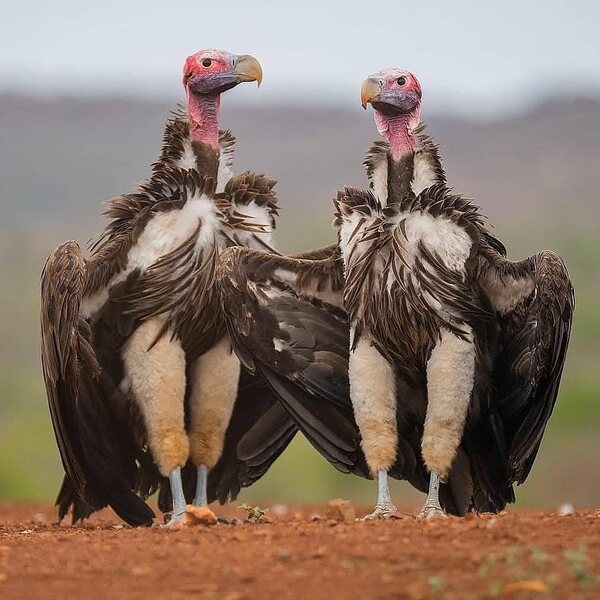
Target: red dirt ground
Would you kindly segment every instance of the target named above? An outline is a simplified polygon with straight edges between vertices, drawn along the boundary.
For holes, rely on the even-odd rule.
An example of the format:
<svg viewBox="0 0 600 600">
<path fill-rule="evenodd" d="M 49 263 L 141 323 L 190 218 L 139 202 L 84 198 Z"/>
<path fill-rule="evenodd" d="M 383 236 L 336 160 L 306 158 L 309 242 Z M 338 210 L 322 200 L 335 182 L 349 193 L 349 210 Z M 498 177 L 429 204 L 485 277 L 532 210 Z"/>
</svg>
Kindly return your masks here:
<svg viewBox="0 0 600 600">
<path fill-rule="evenodd" d="M 562 516 L 546 512 L 507 512 L 497 516 L 474 516 L 422 522 L 405 512 L 399 519 L 382 522 L 340 522 L 315 517 L 326 513 L 325 507 L 277 507 L 268 513 L 270 523 L 204 526 L 175 530 L 161 528 L 137 529 L 126 528 L 107 510 L 83 526 L 53 525 L 55 512 L 51 506 L 27 503 L 0 503 L 0 600 L 118 598 L 175 600 L 208 599 L 237 600 L 302 598 L 319 599 L 397 599 L 541 598 L 600 598 L 600 512 L 591 511 Z M 221 515 L 244 517 L 241 511 L 233 506 L 216 510 Z"/>
</svg>

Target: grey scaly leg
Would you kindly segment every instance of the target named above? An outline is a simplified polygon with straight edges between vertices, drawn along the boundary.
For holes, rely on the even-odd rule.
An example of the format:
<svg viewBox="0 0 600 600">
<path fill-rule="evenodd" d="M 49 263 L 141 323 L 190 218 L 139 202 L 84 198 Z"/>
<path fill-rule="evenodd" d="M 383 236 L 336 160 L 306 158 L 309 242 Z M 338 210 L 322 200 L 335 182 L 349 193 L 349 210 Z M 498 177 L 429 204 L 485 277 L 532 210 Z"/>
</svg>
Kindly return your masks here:
<svg viewBox="0 0 600 600">
<path fill-rule="evenodd" d="M 169 480 L 171 488 L 173 503 L 173 507 L 171 519 L 167 525 L 173 526 L 182 523 L 185 512 L 186 504 L 181 477 L 181 470 L 178 466 L 169 473 Z"/>
<path fill-rule="evenodd" d="M 432 471 L 430 475 L 430 480 L 428 494 L 426 501 L 418 516 L 422 518 L 428 519 L 438 517 L 445 517 L 446 515 L 441 506 L 439 499 L 439 488 L 440 478 L 438 472 Z"/>
<path fill-rule="evenodd" d="M 375 509 L 371 514 L 365 516 L 363 520 L 387 519 L 398 511 L 392 501 L 388 485 L 388 478 L 387 471 L 381 469 L 377 471 L 378 479 L 378 497 Z"/>
<path fill-rule="evenodd" d="M 208 505 L 207 498 L 207 487 L 208 467 L 205 465 L 200 465 L 197 470 L 197 480 L 195 496 L 193 503 L 195 507 L 196 506 L 203 507 Z"/>
</svg>

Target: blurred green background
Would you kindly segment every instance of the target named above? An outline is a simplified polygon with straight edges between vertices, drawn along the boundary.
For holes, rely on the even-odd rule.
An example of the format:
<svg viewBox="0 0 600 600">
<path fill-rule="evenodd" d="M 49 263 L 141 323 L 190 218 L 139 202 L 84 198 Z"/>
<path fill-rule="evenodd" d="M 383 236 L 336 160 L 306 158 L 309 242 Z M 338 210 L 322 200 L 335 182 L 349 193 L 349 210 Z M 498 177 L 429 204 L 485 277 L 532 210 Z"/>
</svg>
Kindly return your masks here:
<svg viewBox="0 0 600 600">
<path fill-rule="evenodd" d="M 51 428 L 40 372 L 38 326 L 39 274 L 46 255 L 63 239 L 74 238 L 83 243 L 104 224 L 99 214 L 103 198 L 131 189 L 134 180 L 145 176 L 159 145 L 168 103 L 70 99 L 42 100 L 15 96 L 0 98 L 0 125 L 8 134 L 0 143 L 0 177 L 3 200 L 0 327 L 0 498 L 53 499 L 62 473 Z M 597 301 L 600 291 L 598 228 L 600 222 L 596 194 L 597 171 L 587 165 L 589 148 L 600 141 L 600 101 L 573 100 L 542 104 L 529 113 L 491 122 L 472 122 L 442 115 L 432 115 L 430 129 L 444 146 L 450 182 L 482 203 L 499 237 L 505 241 L 513 258 L 522 258 L 542 248 L 553 248 L 566 259 L 578 296 L 572 341 L 558 404 L 530 480 L 518 492 L 519 504 L 555 506 L 567 501 L 585 507 L 600 504 L 600 471 L 593 466 L 599 450 L 600 404 L 600 312 Z M 263 169 L 278 178 L 282 207 L 277 243 L 283 251 L 304 250 L 333 240 L 331 196 L 343 183 L 365 185 L 360 163 L 363 150 L 376 136 L 370 114 L 280 107 L 251 108 L 226 107 L 224 121 L 239 135 L 238 168 Z M 243 499 L 261 501 L 318 501 L 341 495 L 364 502 L 372 499 L 376 491 L 371 483 L 338 474 L 299 437 L 261 482 L 243 493 Z M 418 502 L 407 483 L 394 485 L 398 502 Z M 286 145 L 280 150 L 281 124 L 285 122 Z M 563 129 L 561 140 L 551 140 L 556 126 Z M 319 147 L 319 157 L 312 155 L 312 147 Z"/>
</svg>

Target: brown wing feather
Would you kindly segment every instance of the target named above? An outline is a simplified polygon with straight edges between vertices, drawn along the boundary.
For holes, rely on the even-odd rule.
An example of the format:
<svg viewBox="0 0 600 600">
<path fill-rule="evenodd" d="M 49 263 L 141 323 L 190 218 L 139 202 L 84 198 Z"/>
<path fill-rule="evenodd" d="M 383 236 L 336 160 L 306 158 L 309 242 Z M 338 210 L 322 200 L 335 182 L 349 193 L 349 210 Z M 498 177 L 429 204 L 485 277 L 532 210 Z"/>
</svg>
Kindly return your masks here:
<svg viewBox="0 0 600 600">
<path fill-rule="evenodd" d="M 79 308 L 85 283 L 86 267 L 79 246 L 74 242 L 66 242 L 58 247 L 45 263 L 41 283 L 41 311 L 42 367 L 52 421 L 66 477 L 59 495 L 59 513 L 62 518 L 72 505 L 74 519 L 84 517 L 108 504 L 126 521 L 133 525 L 149 525 L 154 517 L 153 511 L 132 491 L 137 471 L 133 454 L 126 449 L 126 436 L 122 436 L 122 424 L 117 417 L 113 405 L 115 392 L 102 372 L 93 349 L 89 324 L 79 316 Z"/>
<path fill-rule="evenodd" d="M 339 253 L 339 247 L 337 243 L 335 243 L 324 247 L 308 251 L 295 255 L 291 258 L 297 259 L 312 260 L 318 260 L 329 259 L 335 256 Z"/>
<path fill-rule="evenodd" d="M 514 263 L 496 256 L 482 274 L 493 304 L 500 309 L 500 348 L 495 367 L 495 381 L 497 389 L 497 403 L 508 440 L 510 473 L 513 481 L 521 483 L 527 478 L 540 445 L 545 428 L 555 405 L 567 351 L 575 303 L 573 287 L 563 260 L 553 252 L 545 251 L 521 262 Z M 512 298 L 517 302 L 514 306 L 509 305 Z"/>
<path fill-rule="evenodd" d="M 367 473 L 349 398 L 347 369 L 349 328 L 344 312 L 318 298 L 322 292 L 324 298 L 340 294 L 343 277 L 340 263 L 333 258 L 323 261 L 305 261 L 269 255 L 240 248 L 232 248 L 222 255 L 217 274 L 229 333 L 242 363 L 250 370 L 261 373 L 267 380 L 289 413 L 312 444 L 338 469 L 363 475 Z"/>
<path fill-rule="evenodd" d="M 41 351 L 42 367 L 52 421 L 64 468 L 77 491 L 83 490 L 85 479 L 77 457 L 80 453 L 74 433 L 76 429 L 75 418 L 75 407 L 72 402 L 76 398 L 77 390 L 76 356 L 79 339 L 79 311 L 85 272 L 84 260 L 76 242 L 70 241 L 61 244 L 47 260 L 41 276 Z M 88 356 L 91 360 L 90 365 L 97 375 L 98 365 L 93 360 L 93 356 Z"/>
</svg>

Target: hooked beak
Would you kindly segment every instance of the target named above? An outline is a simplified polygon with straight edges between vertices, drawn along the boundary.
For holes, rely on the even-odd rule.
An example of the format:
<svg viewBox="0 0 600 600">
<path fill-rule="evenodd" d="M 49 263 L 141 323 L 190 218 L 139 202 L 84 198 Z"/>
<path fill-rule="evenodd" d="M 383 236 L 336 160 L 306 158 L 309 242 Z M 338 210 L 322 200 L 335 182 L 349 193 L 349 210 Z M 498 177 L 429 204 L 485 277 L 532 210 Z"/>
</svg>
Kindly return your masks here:
<svg viewBox="0 0 600 600">
<path fill-rule="evenodd" d="M 380 95 L 383 85 L 383 83 L 379 78 L 369 77 L 363 83 L 361 89 L 361 101 L 362 107 L 366 110 L 368 102 L 369 103 Z"/>
<path fill-rule="evenodd" d="M 244 82 L 257 81 L 259 86 L 262 81 L 262 69 L 260 64 L 257 59 L 249 55 L 233 55 L 231 61 L 232 69 L 225 72 L 221 72 L 213 74 L 193 73 L 184 78 L 184 83 L 191 92 L 198 94 L 219 94 L 235 87 L 239 84 Z"/>
<path fill-rule="evenodd" d="M 407 114 L 414 110 L 420 101 L 420 95 L 414 90 L 398 90 L 392 91 L 388 90 L 384 90 L 384 80 L 374 77 L 369 77 L 364 82 L 361 88 L 361 102 L 364 110 L 369 102 L 377 112 L 390 115 Z"/>
<path fill-rule="evenodd" d="M 259 88 L 261 84 L 263 75 L 262 68 L 257 59 L 250 55 L 238 55 L 235 59 L 235 65 L 233 73 L 237 76 L 239 82 L 247 82 L 256 81 Z"/>
</svg>

